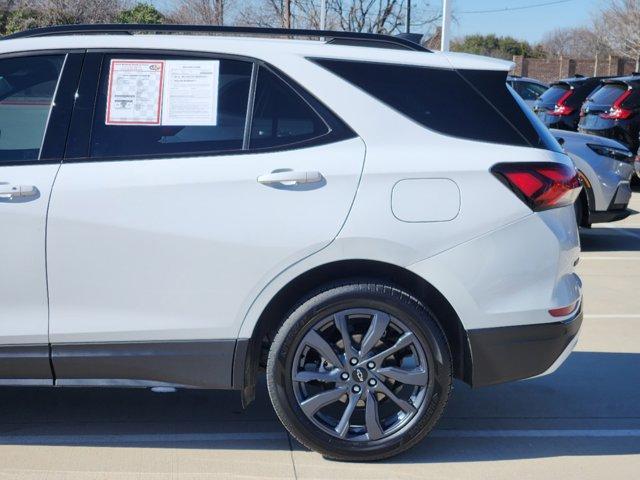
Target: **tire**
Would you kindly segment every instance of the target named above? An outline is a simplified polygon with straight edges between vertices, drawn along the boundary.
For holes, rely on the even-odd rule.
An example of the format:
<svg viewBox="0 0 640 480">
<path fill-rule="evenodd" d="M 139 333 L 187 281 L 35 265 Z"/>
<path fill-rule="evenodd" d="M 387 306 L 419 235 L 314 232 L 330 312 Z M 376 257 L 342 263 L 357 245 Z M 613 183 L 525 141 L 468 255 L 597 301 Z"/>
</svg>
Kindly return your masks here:
<svg viewBox="0 0 640 480">
<path fill-rule="evenodd" d="M 588 204 L 584 190 L 575 202 L 574 204 L 574 208 L 578 227 L 591 228 L 591 224 L 589 222 L 588 208 Z"/>
<path fill-rule="evenodd" d="M 419 301 L 400 289 L 390 285 L 364 280 L 327 286 L 303 300 L 292 310 L 279 330 L 270 349 L 267 365 L 268 390 L 275 410 L 286 429 L 302 444 L 328 458 L 345 461 L 370 461 L 388 458 L 406 450 L 418 443 L 433 429 L 443 412 L 449 397 L 452 381 L 451 355 L 446 338 L 434 315 Z"/>
</svg>

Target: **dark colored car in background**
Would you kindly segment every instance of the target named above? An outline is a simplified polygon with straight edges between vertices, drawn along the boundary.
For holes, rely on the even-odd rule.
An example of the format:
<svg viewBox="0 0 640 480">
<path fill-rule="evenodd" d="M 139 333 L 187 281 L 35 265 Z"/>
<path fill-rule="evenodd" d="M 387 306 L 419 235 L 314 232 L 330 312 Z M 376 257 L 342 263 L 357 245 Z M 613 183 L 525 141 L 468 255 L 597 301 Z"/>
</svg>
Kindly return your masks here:
<svg viewBox="0 0 640 480">
<path fill-rule="evenodd" d="M 575 131 L 577 130 L 580 117 L 580 109 L 583 103 L 586 99 L 594 90 L 600 86 L 602 80 L 610 77 L 587 77 L 578 76 L 560 80 L 551 84 L 549 89 L 541 95 L 534 105 L 534 111 L 538 117 L 547 127 L 551 128 Z"/>
<path fill-rule="evenodd" d="M 615 78 L 604 80 L 601 87 L 595 91 L 587 98 L 582 107 L 579 128 L 580 132 L 614 139 L 628 146 L 633 153 L 638 152 L 640 124 L 640 75 L 632 75 L 633 76 Z"/>
<path fill-rule="evenodd" d="M 532 108 L 536 100 L 549 88 L 547 84 L 532 78 L 509 75 L 507 79 L 507 84 L 511 86 L 522 99 Z"/>
</svg>

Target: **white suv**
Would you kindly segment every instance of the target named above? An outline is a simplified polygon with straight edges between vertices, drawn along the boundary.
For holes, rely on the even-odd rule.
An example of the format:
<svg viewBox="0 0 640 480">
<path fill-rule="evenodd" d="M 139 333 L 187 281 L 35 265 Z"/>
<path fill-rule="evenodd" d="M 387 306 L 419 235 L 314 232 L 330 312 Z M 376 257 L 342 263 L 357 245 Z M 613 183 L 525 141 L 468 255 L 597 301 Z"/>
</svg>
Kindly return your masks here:
<svg viewBox="0 0 640 480">
<path fill-rule="evenodd" d="M 453 377 L 478 387 L 552 372 L 572 350 L 581 322 L 581 283 L 574 270 L 580 247 L 572 203 L 580 190 L 575 168 L 560 147 L 504 81 L 511 63 L 481 57 L 430 52 L 406 40 L 380 36 L 323 32 L 320 40 L 262 39 L 263 30 L 196 27 L 129 26 L 130 31 L 163 31 L 163 35 L 129 35 L 123 26 L 76 26 L 28 31 L 0 41 L 0 320 L 0 377 L 5 385 L 173 386 L 240 390 L 244 405 L 253 399 L 257 373 L 265 367 L 273 406 L 287 429 L 306 446 L 336 459 L 367 460 L 389 457 L 419 442 L 435 426 L 448 400 Z M 233 35 L 170 35 L 168 31 L 232 33 Z M 287 35 L 311 35 L 303 31 L 287 31 Z"/>
</svg>

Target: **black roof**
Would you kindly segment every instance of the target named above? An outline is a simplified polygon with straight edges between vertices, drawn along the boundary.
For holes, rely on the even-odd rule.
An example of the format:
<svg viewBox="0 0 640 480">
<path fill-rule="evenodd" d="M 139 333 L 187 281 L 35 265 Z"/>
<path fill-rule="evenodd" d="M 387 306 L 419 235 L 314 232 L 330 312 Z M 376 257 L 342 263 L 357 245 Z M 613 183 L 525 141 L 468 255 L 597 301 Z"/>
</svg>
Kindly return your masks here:
<svg viewBox="0 0 640 480">
<path fill-rule="evenodd" d="M 612 77 L 606 80 L 604 83 L 621 83 L 629 85 L 636 85 L 640 84 L 640 75 L 634 73 L 634 74 L 628 76 L 618 77 Z"/>
</svg>

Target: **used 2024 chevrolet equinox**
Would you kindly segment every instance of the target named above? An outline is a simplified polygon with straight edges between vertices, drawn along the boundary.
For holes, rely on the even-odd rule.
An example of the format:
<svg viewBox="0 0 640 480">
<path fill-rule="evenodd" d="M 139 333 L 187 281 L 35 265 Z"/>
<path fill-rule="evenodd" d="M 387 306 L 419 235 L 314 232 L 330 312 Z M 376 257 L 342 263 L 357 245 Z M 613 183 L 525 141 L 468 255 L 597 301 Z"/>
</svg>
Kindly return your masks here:
<svg viewBox="0 0 640 480">
<path fill-rule="evenodd" d="M 430 52 L 403 38 L 323 32 L 316 39 L 264 38 L 278 31 L 195 27 L 106 26 L 56 27 L 26 32 L 0 40 L 0 252 L 0 376 L 4 385 L 181 387 L 240 390 L 243 405 L 252 401 L 258 372 L 265 368 L 270 398 L 284 426 L 305 445 L 337 460 L 374 460 L 397 454 L 422 440 L 442 416 L 455 377 L 475 387 L 526 378 L 554 371 L 572 351 L 582 321 L 581 283 L 574 270 L 580 253 L 573 202 L 581 190 L 575 168 L 554 139 L 505 82 L 510 63 L 481 57 Z M 291 37 L 318 33 L 286 31 Z"/>
</svg>

